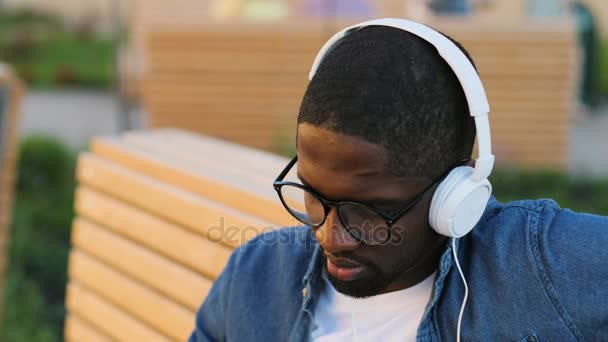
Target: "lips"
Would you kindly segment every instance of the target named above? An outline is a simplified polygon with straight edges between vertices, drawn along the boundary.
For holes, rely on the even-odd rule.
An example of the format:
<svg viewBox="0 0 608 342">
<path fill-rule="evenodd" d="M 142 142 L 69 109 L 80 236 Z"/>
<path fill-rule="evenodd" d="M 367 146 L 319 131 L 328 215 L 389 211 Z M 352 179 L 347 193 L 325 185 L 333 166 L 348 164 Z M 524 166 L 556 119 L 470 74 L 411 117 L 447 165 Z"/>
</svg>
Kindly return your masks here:
<svg viewBox="0 0 608 342">
<path fill-rule="evenodd" d="M 351 281 L 356 279 L 365 269 L 365 267 L 359 263 L 349 259 L 336 258 L 332 256 L 326 255 L 327 259 L 327 269 L 330 274 L 335 278 L 342 281 Z"/>
</svg>

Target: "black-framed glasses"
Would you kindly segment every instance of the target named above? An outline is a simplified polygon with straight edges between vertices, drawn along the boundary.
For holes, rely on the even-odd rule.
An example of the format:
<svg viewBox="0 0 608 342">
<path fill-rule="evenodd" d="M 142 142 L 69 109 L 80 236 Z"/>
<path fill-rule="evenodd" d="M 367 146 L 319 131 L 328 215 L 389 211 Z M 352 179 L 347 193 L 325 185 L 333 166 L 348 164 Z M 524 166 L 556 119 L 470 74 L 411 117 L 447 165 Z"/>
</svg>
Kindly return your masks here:
<svg viewBox="0 0 608 342">
<path fill-rule="evenodd" d="M 286 210 L 296 219 L 316 230 L 324 224 L 332 207 L 336 208 L 341 223 L 348 233 L 356 239 L 370 245 L 378 245 L 387 243 L 391 238 L 394 224 L 419 203 L 424 196 L 440 182 L 456 167 L 461 165 L 470 159 L 460 161 L 435 180 L 403 208 L 392 214 L 364 203 L 353 201 L 342 201 L 338 202 L 327 200 L 312 188 L 304 185 L 283 180 L 298 160 L 296 155 L 273 182 L 273 186 Z"/>
</svg>

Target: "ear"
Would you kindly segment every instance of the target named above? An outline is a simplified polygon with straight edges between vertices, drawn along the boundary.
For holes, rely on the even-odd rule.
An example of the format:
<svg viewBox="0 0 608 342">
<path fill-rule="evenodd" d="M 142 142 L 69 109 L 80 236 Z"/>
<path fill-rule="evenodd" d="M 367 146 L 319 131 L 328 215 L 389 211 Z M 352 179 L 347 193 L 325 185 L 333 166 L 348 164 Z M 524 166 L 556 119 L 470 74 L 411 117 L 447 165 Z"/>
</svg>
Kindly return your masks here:
<svg viewBox="0 0 608 342">
<path fill-rule="evenodd" d="M 474 168 L 476 163 L 476 160 L 475 159 L 471 159 L 470 161 L 465 164 L 468 166 L 470 166 Z"/>
</svg>

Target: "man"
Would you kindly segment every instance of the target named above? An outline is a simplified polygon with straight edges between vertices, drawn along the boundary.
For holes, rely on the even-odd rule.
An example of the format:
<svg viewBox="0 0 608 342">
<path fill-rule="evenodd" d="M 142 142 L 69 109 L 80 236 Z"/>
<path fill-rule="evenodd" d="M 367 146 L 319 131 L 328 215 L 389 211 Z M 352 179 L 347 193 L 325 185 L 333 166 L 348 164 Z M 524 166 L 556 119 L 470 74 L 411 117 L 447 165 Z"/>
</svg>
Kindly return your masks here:
<svg viewBox="0 0 608 342">
<path fill-rule="evenodd" d="M 417 35 L 394 27 L 367 25 L 351 31 L 328 48 L 305 93 L 298 118 L 297 154 L 274 184 L 287 211 L 306 225 L 263 234 L 236 250 L 199 311 L 191 341 L 456 341 L 541 341 L 608 340 L 608 218 L 562 210 L 552 200 L 524 201 L 502 204 L 489 197 L 489 183 L 477 173 L 491 170 L 490 158 L 479 158 L 476 166 L 470 159 L 477 128 L 481 155 L 488 155 L 483 146 L 489 138 L 482 116 L 471 118 L 469 109 L 485 107 L 470 104 L 485 96 L 482 89 L 471 95 L 471 80 L 478 79 L 469 58 L 442 36 L 433 38 L 459 52 L 456 57 Z M 439 203 L 458 185 L 471 184 L 461 201 L 481 201 L 482 205 L 456 206 L 448 220 L 436 215 Z M 285 182 L 283 177 L 293 169 L 302 183 Z"/>
</svg>

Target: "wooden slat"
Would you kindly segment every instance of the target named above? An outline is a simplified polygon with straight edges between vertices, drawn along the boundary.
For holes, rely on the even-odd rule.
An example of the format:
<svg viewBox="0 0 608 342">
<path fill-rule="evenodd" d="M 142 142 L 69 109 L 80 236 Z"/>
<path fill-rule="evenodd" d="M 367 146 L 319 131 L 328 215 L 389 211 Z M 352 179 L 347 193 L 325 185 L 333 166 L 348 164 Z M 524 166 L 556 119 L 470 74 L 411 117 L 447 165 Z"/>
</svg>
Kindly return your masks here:
<svg viewBox="0 0 608 342">
<path fill-rule="evenodd" d="M 249 149 L 245 150 L 239 145 L 234 145 L 227 142 L 206 137 L 195 136 L 173 130 L 156 130 L 147 134 L 131 133 L 124 135 L 125 143 L 131 146 L 135 146 L 165 157 L 175 158 L 196 168 L 197 173 L 214 175 L 219 182 L 230 183 L 244 189 L 251 189 L 259 197 L 275 200 L 276 194 L 272 188 L 272 182 L 280 173 L 288 162 L 288 159 L 264 152 Z M 208 162 L 213 159 L 213 163 Z"/>
<path fill-rule="evenodd" d="M 212 282 L 198 274 L 157 254 L 106 230 L 103 227 L 82 219 L 75 219 L 72 236 L 72 245 L 130 277 L 194 311 L 196 311 L 210 289 Z M 208 260 L 200 260 L 200 263 L 206 263 Z"/>
<path fill-rule="evenodd" d="M 147 324 L 170 338 L 185 341 L 192 331 L 194 319 L 194 313 L 178 305 L 164 297 L 87 255 L 77 251 L 73 251 L 70 256 L 69 273 L 70 279 L 87 287 L 127 313 Z"/>
<path fill-rule="evenodd" d="M 225 120 L 225 113 L 218 112 L 216 115 L 211 115 L 207 111 L 207 118 L 199 117 L 204 113 L 198 111 L 182 112 L 178 112 L 173 108 L 163 106 L 158 108 L 158 113 L 174 113 L 174 115 L 156 116 L 152 121 L 157 125 L 167 125 L 176 126 L 191 125 L 200 127 L 205 129 L 207 135 L 217 132 L 219 134 L 225 133 L 238 132 L 244 136 L 258 137 L 271 136 L 278 133 L 280 129 L 284 127 L 295 128 L 293 123 L 296 119 L 295 114 L 289 125 L 283 124 L 275 118 L 279 115 L 277 111 L 270 114 L 266 121 L 274 121 L 274 124 L 265 124 L 251 117 L 237 118 L 233 120 L 237 120 L 235 124 L 231 124 Z M 285 119 L 290 117 L 285 115 Z M 296 107 L 294 106 L 294 113 Z"/>
<path fill-rule="evenodd" d="M 285 105 L 291 105 L 294 99 L 300 99 L 304 94 L 306 87 L 306 82 L 299 82 L 296 86 L 294 80 L 290 81 L 292 84 L 287 86 L 282 83 L 269 84 L 265 88 L 246 85 L 237 86 L 234 81 L 226 84 L 226 90 L 219 87 L 212 88 L 208 88 L 201 82 L 206 82 L 204 78 L 198 81 L 190 82 L 175 77 L 175 81 L 172 88 L 168 89 L 165 85 L 155 84 L 150 84 L 146 85 L 146 91 L 157 94 L 164 93 L 163 97 L 158 98 L 152 97 L 145 99 L 152 104 L 157 103 L 179 104 L 179 101 L 173 97 L 183 98 L 182 97 L 190 98 L 198 105 L 204 106 L 223 105 L 226 99 L 238 100 L 241 103 L 249 103 L 253 105 L 269 105 L 268 98 L 276 98 L 276 104 Z M 207 96 L 203 99 L 199 96 Z M 230 84 L 234 85 L 230 89 Z"/>
<path fill-rule="evenodd" d="M 253 172 L 242 171 L 247 167 L 235 168 L 233 163 L 219 161 L 227 156 L 219 151 L 215 152 L 216 157 L 204 157 L 206 152 L 198 149 L 194 154 L 184 155 L 179 154 L 180 147 L 167 142 L 160 143 L 174 152 L 170 152 L 163 148 L 156 149 L 152 146 L 134 143 L 138 138 L 134 134 L 124 142 L 108 139 L 96 139 L 91 146 L 92 151 L 103 158 L 128 167 L 132 170 L 143 173 L 163 182 L 202 196 L 213 199 L 218 202 L 274 223 L 278 226 L 284 226 L 292 222 L 288 214 L 284 212 L 272 188 L 270 178 L 264 181 Z M 202 162 L 203 158 L 214 161 L 214 163 Z M 281 169 L 272 172 L 278 175 Z"/>
<path fill-rule="evenodd" d="M 315 55 L 314 53 L 302 55 L 282 56 L 275 56 L 271 53 L 266 54 L 250 54 L 239 56 L 228 54 L 224 56 L 194 55 L 185 54 L 181 56 L 160 56 L 150 55 L 149 61 L 152 66 L 150 69 L 152 72 L 164 69 L 174 70 L 176 65 L 174 58 L 179 58 L 180 63 L 191 63 L 187 70 L 197 71 L 199 72 L 207 70 L 234 72 L 273 72 L 280 70 L 287 72 L 301 73 L 310 67 L 310 60 L 314 59 Z"/>
<path fill-rule="evenodd" d="M 224 243 L 228 246 L 236 247 L 263 231 L 268 229 L 279 228 L 279 226 L 217 203 L 199 196 L 195 196 L 189 192 L 175 188 L 144 175 L 135 172 L 119 165 L 90 154 L 84 153 L 79 159 L 77 174 L 80 182 L 109 194 L 121 200 L 146 210 L 166 219 L 181 225 L 206 236 L 211 233 L 215 234 Z"/>
<path fill-rule="evenodd" d="M 93 327 L 84 321 L 77 317 L 73 315 L 69 315 L 66 320 L 65 337 L 65 342 L 110 342 L 113 340 L 111 338 L 101 333 Z"/>
<path fill-rule="evenodd" d="M 176 108 L 163 107 L 158 107 L 157 115 L 149 121 L 157 127 L 170 127 L 194 130 L 196 128 L 205 132 L 204 134 L 212 137 L 219 134 L 219 139 L 229 141 L 220 137 L 227 137 L 237 135 L 237 137 L 250 138 L 256 138 L 260 139 L 260 143 L 269 144 L 273 143 L 272 138 L 281 135 L 280 129 L 289 128 L 295 132 L 295 124 L 288 125 L 284 120 L 277 120 L 269 119 L 269 124 L 265 127 L 247 129 L 247 123 L 255 119 L 249 118 L 244 120 L 240 120 L 239 124 L 231 125 L 227 122 L 219 122 L 220 119 L 214 122 L 210 122 L 205 120 L 201 120 L 200 116 L 204 112 L 192 111 L 177 113 Z M 215 117 L 226 117 L 232 114 L 219 110 L 209 110 L 206 115 L 210 115 L 209 113 L 213 112 Z M 294 107 L 289 112 L 295 111 Z M 278 115 L 278 111 L 273 113 Z M 242 142 L 236 141 L 241 144 Z"/>
<path fill-rule="evenodd" d="M 145 247 L 180 263 L 201 274 L 214 279 L 220 274 L 229 259 L 231 250 L 223 245 L 206 239 L 199 235 L 191 232 L 131 206 L 89 188 L 79 187 L 76 194 L 76 210 L 78 215 L 98 223 L 115 233 L 125 237 Z"/>
<path fill-rule="evenodd" d="M 111 303 L 96 292 L 86 288 L 75 282 L 71 281 L 68 285 L 66 299 L 67 308 L 70 313 L 70 317 L 75 316 L 89 323 L 95 329 L 104 334 L 117 341 L 126 341 L 167 342 L 171 341 L 170 339 L 141 322 Z M 78 340 L 73 341 L 82 342 L 87 342 L 90 340 Z M 159 317 L 164 317 L 165 313 L 160 314 L 156 313 Z M 68 328 L 68 337 L 70 332 Z"/>
<path fill-rule="evenodd" d="M 249 131 L 245 134 L 240 131 L 213 129 L 215 130 L 207 130 L 205 124 L 197 124 L 196 121 L 177 125 L 175 122 L 167 121 L 160 117 L 160 121 L 156 118 L 149 121 L 156 127 L 170 127 L 186 129 L 185 128 L 195 131 L 203 132 L 210 137 L 228 142 L 236 142 L 243 145 L 264 150 L 270 150 L 275 149 L 284 139 L 285 133 L 281 132 L 280 134 L 275 131 L 266 130 L 261 132 L 255 131 Z M 170 115 L 169 111 L 166 115 Z"/>
<path fill-rule="evenodd" d="M 168 129 L 159 129 L 147 133 L 161 139 L 167 139 L 181 147 L 190 146 L 191 149 L 199 151 L 202 153 L 211 153 L 214 151 L 223 155 L 228 161 L 233 162 L 240 161 L 249 167 L 254 168 L 259 172 L 263 172 L 267 175 L 273 178 L 278 175 L 276 172 L 282 170 L 288 161 L 285 158 L 266 152 L 229 142 L 219 141 L 206 136 L 182 130 Z"/>
<path fill-rule="evenodd" d="M 544 134 L 533 133 L 527 134 L 519 134 L 516 132 L 510 132 L 508 135 L 506 134 L 500 137 L 499 141 L 511 141 L 513 147 L 517 147 L 527 149 L 525 150 L 539 148 L 543 149 L 548 148 L 550 149 L 556 147 L 556 145 L 563 146 L 567 146 L 569 139 L 567 136 L 553 135 L 549 132 L 544 132 Z M 546 145 L 550 145 L 555 144 L 552 146 L 544 146 Z"/>
<path fill-rule="evenodd" d="M 176 71 L 169 72 L 156 72 L 146 74 L 144 78 L 147 89 L 160 89 L 164 86 L 162 83 L 178 80 L 182 83 L 178 84 L 171 83 L 172 86 L 185 87 L 184 84 L 192 85 L 196 90 L 201 89 L 211 91 L 227 91 L 234 89 L 233 91 L 239 93 L 243 90 L 254 92 L 258 86 L 261 92 L 280 85 L 284 86 L 285 91 L 292 91 L 303 86 L 305 88 L 308 82 L 306 74 L 297 73 L 289 74 L 267 73 L 250 73 L 248 77 L 244 78 L 242 73 L 234 72 L 207 71 L 204 73 L 193 73 L 190 71 Z"/>
<path fill-rule="evenodd" d="M 190 151 L 194 154 L 198 154 L 202 156 L 211 157 L 214 153 L 221 154 L 229 166 L 242 165 L 244 169 L 249 169 L 251 173 L 256 173 L 265 179 L 266 188 L 275 179 L 285 167 L 289 160 L 285 158 L 273 154 L 230 142 L 222 141 L 191 132 L 172 129 L 160 129 L 149 132 L 153 136 L 158 139 L 167 141 L 181 150 Z M 287 175 L 286 180 L 299 182 L 293 171 Z"/>
</svg>

